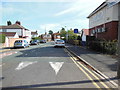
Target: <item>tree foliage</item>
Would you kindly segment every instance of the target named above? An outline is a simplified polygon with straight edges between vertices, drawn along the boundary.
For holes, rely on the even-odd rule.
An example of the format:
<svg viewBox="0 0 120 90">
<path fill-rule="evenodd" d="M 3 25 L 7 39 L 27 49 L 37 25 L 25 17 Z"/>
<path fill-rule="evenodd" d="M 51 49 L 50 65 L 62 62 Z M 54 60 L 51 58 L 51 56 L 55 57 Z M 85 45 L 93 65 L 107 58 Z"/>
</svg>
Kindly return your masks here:
<svg viewBox="0 0 120 90">
<path fill-rule="evenodd" d="M 68 35 L 68 39 L 71 40 L 69 39 L 76 40 L 77 38 L 77 36 L 72 29 L 71 29 L 67 31 Z"/>
<path fill-rule="evenodd" d="M 60 30 L 60 36 L 62 37 L 66 37 L 66 33 L 65 28 L 61 27 L 63 28 Z"/>
<path fill-rule="evenodd" d="M 53 31 L 51 30 L 49 30 L 49 34 L 52 35 L 53 33 Z"/>
<path fill-rule="evenodd" d="M 5 34 L 0 34 L 0 43 L 5 43 L 5 36 L 6 38 Z"/>
</svg>

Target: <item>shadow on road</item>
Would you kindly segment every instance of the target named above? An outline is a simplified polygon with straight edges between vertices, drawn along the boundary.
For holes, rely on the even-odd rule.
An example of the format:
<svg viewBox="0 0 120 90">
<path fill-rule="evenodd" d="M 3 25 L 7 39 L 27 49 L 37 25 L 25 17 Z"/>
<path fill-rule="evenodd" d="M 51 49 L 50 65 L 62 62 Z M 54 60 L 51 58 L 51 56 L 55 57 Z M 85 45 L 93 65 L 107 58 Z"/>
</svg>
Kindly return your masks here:
<svg viewBox="0 0 120 90">
<path fill-rule="evenodd" d="M 52 46 L 46 46 L 48 47 L 43 47 L 35 48 L 27 50 L 25 50 L 19 51 L 23 54 L 16 56 L 19 57 L 68 57 L 68 56 L 64 50 L 64 48 L 58 47 L 59 48 L 55 48 Z"/>
<path fill-rule="evenodd" d="M 40 87 L 38 88 L 43 87 L 58 86 L 61 86 L 75 84 L 80 84 L 89 83 L 93 83 L 93 81 L 97 83 L 98 82 L 100 81 L 96 80 L 92 80 L 94 81 L 88 80 L 84 80 L 86 81 L 78 81 L 64 82 L 51 83 L 41 84 L 29 85 L 17 86 L 7 87 L 3 87 L 3 89 L 1 90 L 12 89 L 19 89 L 32 88 L 37 88 Z M 107 82 L 109 81 L 105 79 L 101 79 L 101 81 L 106 82 Z M 110 78 L 110 80 L 116 80 L 117 79 L 115 76 L 114 78 Z"/>
</svg>

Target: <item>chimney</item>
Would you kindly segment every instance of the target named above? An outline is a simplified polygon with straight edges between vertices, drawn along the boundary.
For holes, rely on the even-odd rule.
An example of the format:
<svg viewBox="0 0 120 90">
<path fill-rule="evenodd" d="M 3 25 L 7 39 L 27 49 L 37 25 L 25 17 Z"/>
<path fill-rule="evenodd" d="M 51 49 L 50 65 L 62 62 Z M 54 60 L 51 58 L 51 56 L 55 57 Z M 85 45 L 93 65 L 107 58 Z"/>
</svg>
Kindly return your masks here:
<svg viewBox="0 0 120 90">
<path fill-rule="evenodd" d="M 15 25 L 16 24 L 21 25 L 21 22 L 20 21 L 16 21 Z"/>
<path fill-rule="evenodd" d="M 12 25 L 11 21 L 7 21 L 7 25 L 10 26 L 8 25 Z"/>
</svg>

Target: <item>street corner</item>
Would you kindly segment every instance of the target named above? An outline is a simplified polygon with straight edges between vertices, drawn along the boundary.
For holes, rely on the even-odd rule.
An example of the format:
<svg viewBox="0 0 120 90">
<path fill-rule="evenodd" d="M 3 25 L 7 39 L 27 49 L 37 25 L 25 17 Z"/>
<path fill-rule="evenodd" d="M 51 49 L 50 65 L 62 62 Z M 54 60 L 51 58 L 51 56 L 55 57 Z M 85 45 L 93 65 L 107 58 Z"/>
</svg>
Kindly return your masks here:
<svg viewBox="0 0 120 90">
<path fill-rule="evenodd" d="M 1 48 L 0 53 L 3 52 L 1 53 L 12 50 L 10 49 L 2 49 Z"/>
<path fill-rule="evenodd" d="M 18 53 L 16 52 L 5 52 L 0 54 L 0 58 L 1 58 L 12 55 L 13 54 Z"/>
</svg>

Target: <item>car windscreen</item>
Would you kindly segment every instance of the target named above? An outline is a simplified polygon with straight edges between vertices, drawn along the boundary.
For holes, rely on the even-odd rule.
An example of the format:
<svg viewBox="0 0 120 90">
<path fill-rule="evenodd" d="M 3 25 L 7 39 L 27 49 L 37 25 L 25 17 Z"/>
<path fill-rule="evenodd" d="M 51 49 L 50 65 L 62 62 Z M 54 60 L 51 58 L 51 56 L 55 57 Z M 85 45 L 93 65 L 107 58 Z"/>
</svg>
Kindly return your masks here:
<svg viewBox="0 0 120 90">
<path fill-rule="evenodd" d="M 15 41 L 15 43 L 23 42 L 21 41 L 23 40 L 19 40 Z"/>
<path fill-rule="evenodd" d="M 57 40 L 57 42 L 65 42 L 62 40 Z"/>
</svg>

